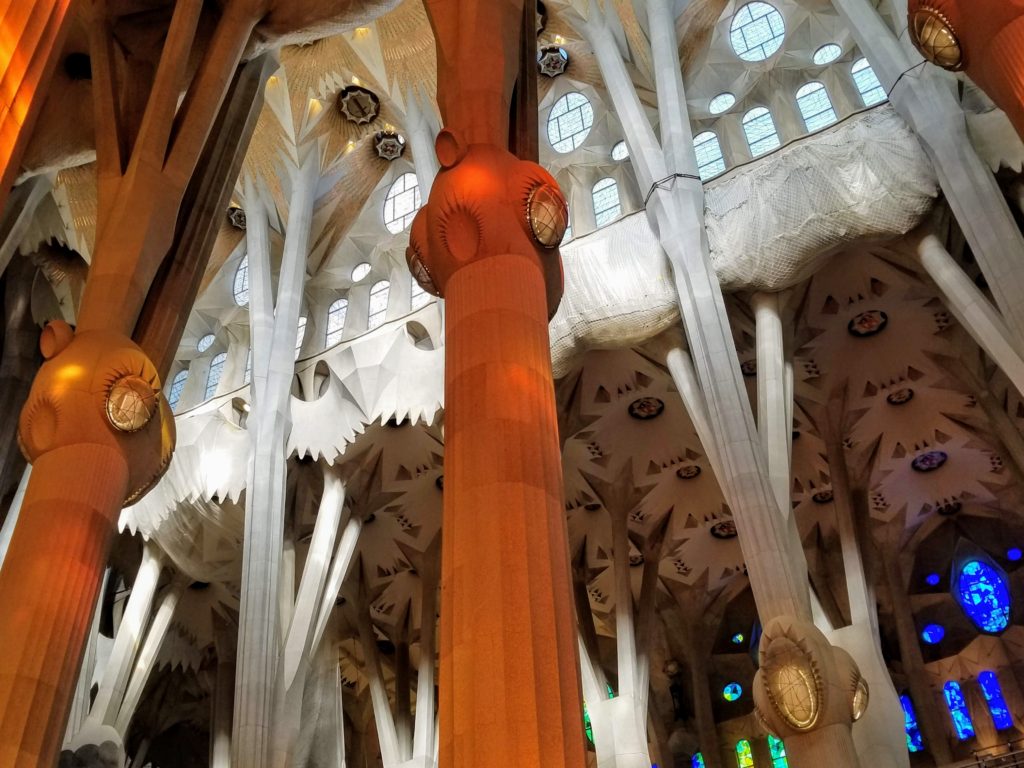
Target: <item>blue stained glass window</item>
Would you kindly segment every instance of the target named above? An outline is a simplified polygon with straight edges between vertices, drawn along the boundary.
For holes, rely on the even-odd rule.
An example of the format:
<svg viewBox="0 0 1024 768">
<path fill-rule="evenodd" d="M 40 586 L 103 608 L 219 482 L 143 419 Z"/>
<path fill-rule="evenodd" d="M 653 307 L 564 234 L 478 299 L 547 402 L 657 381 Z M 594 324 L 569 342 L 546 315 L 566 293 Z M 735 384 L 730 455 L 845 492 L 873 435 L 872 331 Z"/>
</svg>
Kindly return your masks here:
<svg viewBox="0 0 1024 768">
<path fill-rule="evenodd" d="M 984 671 L 979 674 L 978 679 L 988 706 L 994 724 L 997 730 L 1007 729 L 1013 727 L 1013 721 L 1004 698 L 998 678 L 993 671 Z"/>
<path fill-rule="evenodd" d="M 935 624 L 927 624 L 921 632 L 921 637 L 925 643 L 932 645 L 938 644 L 944 638 L 945 630 L 941 625 Z"/>
<path fill-rule="evenodd" d="M 905 694 L 900 696 L 901 705 L 904 712 L 905 724 L 905 729 L 908 751 L 912 753 L 923 751 L 923 742 L 921 734 L 916 718 L 916 714 L 911 700 L 909 696 Z"/>
<path fill-rule="evenodd" d="M 954 590 L 954 595 L 969 618 L 982 632 L 999 633 L 1006 629 L 1009 623 L 1010 609 L 1010 594 L 1004 575 L 991 565 L 981 560 L 970 560 L 961 567 Z"/>
<path fill-rule="evenodd" d="M 788 768 L 788 759 L 783 741 L 772 734 L 768 734 L 768 738 L 769 748 L 773 763 L 773 768 Z"/>
<path fill-rule="evenodd" d="M 705 768 L 705 764 L 703 756 L 701 752 L 697 752 L 692 756 L 691 761 L 691 768 Z"/>
<path fill-rule="evenodd" d="M 736 633 L 731 637 L 731 642 L 736 645 L 742 645 L 745 640 L 744 633 Z"/>
<path fill-rule="evenodd" d="M 726 701 L 731 702 L 738 700 L 742 695 L 743 689 L 737 682 L 731 682 L 724 687 L 722 695 Z"/>
<path fill-rule="evenodd" d="M 958 739 L 962 741 L 974 738 L 975 734 L 973 724 L 960 685 L 955 681 L 947 681 L 943 688 L 946 702 Z"/>
<path fill-rule="evenodd" d="M 930 586 L 937 586 L 940 582 L 941 578 L 938 573 L 929 573 L 925 578 L 926 584 Z"/>
<path fill-rule="evenodd" d="M 754 768 L 754 763 L 751 746 L 748 740 L 744 739 L 737 742 L 735 749 L 738 768 Z"/>
<path fill-rule="evenodd" d="M 1008 559 L 1015 562 L 1021 560 L 1024 556 L 1024 552 L 1018 547 L 1012 547 L 1008 549 L 1006 554 Z"/>
</svg>

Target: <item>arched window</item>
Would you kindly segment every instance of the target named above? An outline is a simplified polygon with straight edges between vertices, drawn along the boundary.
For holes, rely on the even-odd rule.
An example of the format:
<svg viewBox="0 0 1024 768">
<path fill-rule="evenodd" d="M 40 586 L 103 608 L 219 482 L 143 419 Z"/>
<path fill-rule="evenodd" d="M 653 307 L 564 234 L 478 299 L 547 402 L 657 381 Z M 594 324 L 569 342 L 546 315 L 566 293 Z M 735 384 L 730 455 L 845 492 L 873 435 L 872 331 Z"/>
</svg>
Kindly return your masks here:
<svg viewBox="0 0 1024 768">
<path fill-rule="evenodd" d="M 738 741 L 735 748 L 737 764 L 737 768 L 754 768 L 754 763 L 751 746 L 748 740 L 745 739 Z"/>
<path fill-rule="evenodd" d="M 691 756 L 691 768 L 705 768 L 705 762 L 701 751 L 696 753 Z"/>
<path fill-rule="evenodd" d="M 239 306 L 244 306 L 248 304 L 249 300 L 248 256 L 244 256 L 236 271 L 233 283 L 233 295 L 235 303 Z"/>
<path fill-rule="evenodd" d="M 730 29 L 730 41 L 736 54 L 745 61 L 762 61 L 773 55 L 781 48 L 785 34 L 785 25 L 783 17 L 775 7 L 765 2 L 755 1 L 743 6 L 734 16 Z"/>
<path fill-rule="evenodd" d="M 625 141 L 618 141 L 613 147 L 611 151 L 611 156 L 612 160 L 619 162 L 623 161 L 629 158 L 629 150 Z"/>
<path fill-rule="evenodd" d="M 431 297 L 415 279 L 411 282 L 410 304 L 412 310 L 416 310 L 430 302 Z"/>
<path fill-rule="evenodd" d="M 243 383 L 245 384 L 249 384 L 251 380 L 252 368 L 252 351 L 251 346 L 247 351 L 246 365 L 244 374 Z"/>
<path fill-rule="evenodd" d="M 706 181 L 724 172 L 726 166 L 717 135 L 709 130 L 695 136 L 693 140 L 697 160 L 698 172 L 702 181 Z"/>
<path fill-rule="evenodd" d="M 341 340 L 344 330 L 345 322 L 347 314 L 348 303 L 347 299 L 341 298 L 331 304 L 328 310 L 326 328 L 326 338 L 325 343 L 328 348 L 332 346 Z"/>
<path fill-rule="evenodd" d="M 227 356 L 225 352 L 221 352 L 214 357 L 210 365 L 204 399 L 209 399 L 215 395 L 222 375 Z"/>
<path fill-rule="evenodd" d="M 307 318 L 303 316 L 299 317 L 297 327 L 297 335 L 295 349 L 295 359 L 297 360 L 300 354 L 304 339 L 307 323 Z"/>
<path fill-rule="evenodd" d="M 768 109 L 764 107 L 755 107 L 746 113 L 742 122 L 744 131 L 752 156 L 757 157 L 778 148 L 780 143 L 774 121 Z"/>
<path fill-rule="evenodd" d="M 852 65 L 851 74 L 861 96 L 865 106 L 872 106 L 887 100 L 887 94 L 866 58 L 861 58 Z"/>
<path fill-rule="evenodd" d="M 1010 595 L 1005 574 L 989 563 L 979 559 L 973 559 L 964 563 L 955 574 L 953 592 L 965 613 L 980 631 L 997 634 L 1005 630 L 1009 624 L 1010 610 Z"/>
<path fill-rule="evenodd" d="M 975 734 L 972 721 L 960 685 L 955 681 L 947 681 L 943 688 L 945 699 L 958 739 L 962 741 L 974 738 Z"/>
<path fill-rule="evenodd" d="M 916 718 L 916 714 L 911 700 L 908 695 L 904 694 L 899 697 L 904 714 L 905 722 L 905 731 L 908 751 L 912 753 L 923 751 L 923 742 L 921 734 Z"/>
<path fill-rule="evenodd" d="M 369 298 L 368 318 L 367 325 L 368 329 L 371 330 L 379 326 L 385 321 L 389 298 L 390 284 L 387 280 L 376 282 L 371 288 Z"/>
<path fill-rule="evenodd" d="M 188 369 L 183 369 L 176 374 L 172 381 L 168 396 L 168 404 L 172 411 L 175 412 L 188 377 Z"/>
<path fill-rule="evenodd" d="M 416 173 L 405 173 L 394 182 L 389 189 L 385 199 L 383 211 L 383 219 L 387 230 L 393 234 L 402 233 L 412 222 L 421 205 L 421 198 Z"/>
<path fill-rule="evenodd" d="M 555 151 L 562 154 L 576 150 L 584 141 L 592 128 L 594 117 L 593 108 L 589 100 L 581 93 L 573 92 L 561 97 L 552 108 L 547 121 L 547 133 L 549 142 Z"/>
<path fill-rule="evenodd" d="M 215 340 L 214 334 L 207 334 L 200 338 L 197 344 L 197 351 L 202 353 L 208 350 L 213 344 Z"/>
<path fill-rule="evenodd" d="M 594 185 L 592 192 L 596 225 L 601 227 L 613 221 L 621 215 L 621 207 L 617 183 L 611 178 L 603 178 Z"/>
<path fill-rule="evenodd" d="M 993 671 L 982 671 L 977 678 L 983 693 L 994 724 L 997 730 L 1003 730 L 1013 727 L 1013 721 L 1004 698 L 998 678 Z"/>
<path fill-rule="evenodd" d="M 783 741 L 772 734 L 768 734 L 768 740 L 769 748 L 773 764 L 773 768 L 788 768 L 788 759 Z"/>
<path fill-rule="evenodd" d="M 809 132 L 817 131 L 836 122 L 837 117 L 830 99 L 824 85 L 818 81 L 805 84 L 796 93 L 797 103 L 806 127 Z"/>
</svg>

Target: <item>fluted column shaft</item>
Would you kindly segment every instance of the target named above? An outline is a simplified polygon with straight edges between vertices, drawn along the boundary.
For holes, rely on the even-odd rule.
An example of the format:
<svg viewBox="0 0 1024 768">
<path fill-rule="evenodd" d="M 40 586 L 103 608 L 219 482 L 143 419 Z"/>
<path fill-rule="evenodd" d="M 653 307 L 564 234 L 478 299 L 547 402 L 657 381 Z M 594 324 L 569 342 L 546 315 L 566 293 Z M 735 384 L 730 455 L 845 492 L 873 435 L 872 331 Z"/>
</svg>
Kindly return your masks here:
<svg viewBox="0 0 1024 768">
<path fill-rule="evenodd" d="M 34 768 L 55 765 L 99 588 L 116 517 L 126 493 L 128 472 L 123 456 L 113 448 L 97 445 L 75 445 L 45 453 L 35 463 L 33 473 L 53 479 L 52 483 L 30 483 L 0 581 L 0 604 L 6 606 L 0 640 L 0 765 L 16 768 Z M 37 584 L 42 588 L 26 594 L 24 584 Z"/>
<path fill-rule="evenodd" d="M 544 277 L 536 261 L 517 255 L 496 255 L 464 266 L 447 283 L 446 387 L 446 438 L 441 637 L 440 764 L 446 768 L 502 764 L 554 768 L 583 766 L 581 710 L 562 492 L 562 479 L 557 420 L 551 375 Z"/>
</svg>

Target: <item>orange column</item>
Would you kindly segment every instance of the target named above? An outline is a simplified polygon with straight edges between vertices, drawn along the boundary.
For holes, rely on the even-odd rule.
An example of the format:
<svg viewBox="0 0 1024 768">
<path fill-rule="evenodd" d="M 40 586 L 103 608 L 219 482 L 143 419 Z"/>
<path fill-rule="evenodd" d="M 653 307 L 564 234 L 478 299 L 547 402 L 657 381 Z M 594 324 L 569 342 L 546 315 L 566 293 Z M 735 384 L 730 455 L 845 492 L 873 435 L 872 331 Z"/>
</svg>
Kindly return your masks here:
<svg viewBox="0 0 1024 768">
<path fill-rule="evenodd" d="M 9 190 L 13 185 L 19 171 L 23 152 L 31 136 L 33 124 L 40 110 L 67 31 L 72 0 L 0 0 L 0 211 L 4 206 Z"/>
<path fill-rule="evenodd" d="M 445 491 L 443 533 L 441 671 L 440 682 L 441 766 L 582 766 L 582 713 L 579 701 L 575 626 L 571 606 L 558 431 L 551 373 L 545 280 L 535 258 L 505 254 L 479 260 L 455 273 L 446 285 L 446 340 Z"/>
<path fill-rule="evenodd" d="M 33 470 L 64 481 L 47 484 L 30 483 L 0 581 L 0 605 L 6 606 L 0 642 L 0 766 L 7 768 L 37 768 L 56 764 L 81 658 L 66 659 L 64 663 L 54 663 L 52 648 L 69 649 L 81 656 L 101 582 L 95 575 L 104 568 L 116 518 L 128 485 L 128 468 L 120 451 L 105 445 L 76 445 L 51 451 L 36 460 Z M 23 592 L 25 584 L 38 586 L 31 600 Z M 60 582 L 52 583 L 53 574 L 61 574 Z"/>
<path fill-rule="evenodd" d="M 1024 139 L 1024 0 L 910 0 L 908 4 L 908 24 L 913 43 L 928 60 L 937 65 L 953 71 L 963 70 L 1008 116 L 1020 136 Z"/>
</svg>

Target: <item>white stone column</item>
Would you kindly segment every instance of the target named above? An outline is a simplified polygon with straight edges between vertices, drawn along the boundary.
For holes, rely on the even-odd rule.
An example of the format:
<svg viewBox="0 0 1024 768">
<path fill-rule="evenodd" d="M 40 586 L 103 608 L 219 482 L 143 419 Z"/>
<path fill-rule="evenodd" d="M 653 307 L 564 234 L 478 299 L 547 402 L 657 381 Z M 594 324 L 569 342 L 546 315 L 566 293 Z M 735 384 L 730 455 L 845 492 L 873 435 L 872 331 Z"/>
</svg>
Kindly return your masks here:
<svg viewBox="0 0 1024 768">
<path fill-rule="evenodd" d="M 988 302 L 984 295 L 960 267 L 935 235 L 929 233 L 922 236 L 918 244 L 917 253 L 922 267 L 940 290 L 947 306 L 962 326 L 1007 376 L 1019 392 L 1024 393 L 1024 361 L 1020 354 L 1021 342 L 1013 336 L 1000 315 Z M 1024 263 L 1020 271 L 1024 272 Z"/>
<path fill-rule="evenodd" d="M 380 749 L 383 768 L 396 768 L 403 762 L 399 747 L 396 726 L 389 699 L 382 675 L 378 649 L 370 615 L 370 608 L 365 590 L 361 588 L 357 620 L 358 630 L 364 658 L 364 664 Z"/>
<path fill-rule="evenodd" d="M 179 577 L 166 587 L 160 598 L 156 612 L 146 634 L 146 638 L 136 660 L 126 692 L 116 719 L 115 727 L 124 741 L 127 737 L 128 729 L 140 702 L 147 682 L 154 667 L 162 645 L 185 587 L 185 581 Z"/>
<path fill-rule="evenodd" d="M 833 5 L 846 22 L 858 45 L 867 58 L 898 112 L 916 132 L 935 167 L 945 196 L 993 293 L 996 302 L 1016 340 L 1024 342 L 1024 239 L 1016 224 L 994 176 L 975 151 L 967 131 L 965 116 L 956 99 L 956 80 L 928 65 L 917 67 L 921 60 L 918 56 L 911 58 L 869 0 L 833 0 Z"/>
<path fill-rule="evenodd" d="M 285 441 L 290 425 L 290 390 L 294 369 L 295 334 L 301 305 L 319 172 L 319 154 L 315 146 L 301 149 L 300 166 L 293 170 L 286 236 L 275 305 L 272 293 L 272 279 L 267 213 L 251 181 L 246 184 L 251 329 L 253 334 L 252 409 L 247 423 L 252 437 L 252 454 L 247 488 L 233 737 L 233 765 L 237 768 L 269 768 L 272 750 L 274 713 L 277 693 L 276 680 L 281 637 L 280 618 L 281 563 L 284 540 L 284 513 L 287 477 Z"/>
<path fill-rule="evenodd" d="M 790 511 L 792 410 L 789 404 L 791 393 L 786 382 L 785 347 L 779 295 L 758 292 L 753 295 L 751 303 L 755 315 L 758 406 L 758 428 L 772 486 L 780 509 L 785 517 L 791 517 Z"/>
<path fill-rule="evenodd" d="M 214 623 L 215 646 L 217 659 L 213 694 L 211 698 L 211 723 L 210 768 L 230 768 L 232 753 L 231 745 L 232 735 L 233 706 L 235 683 L 235 649 L 237 640 L 235 628 L 215 616 Z"/>
<path fill-rule="evenodd" d="M 109 566 L 105 571 L 94 610 L 92 623 L 75 693 L 65 732 L 64 746 L 66 747 L 81 729 L 89 713 L 91 701 L 91 690 L 95 670 L 101 609 L 111 572 Z"/>
<path fill-rule="evenodd" d="M 32 468 L 29 464 L 25 469 L 18 487 L 4 521 L 3 525 L 0 529 L 0 569 L 2 569 L 6 554 L 15 529 L 24 497 L 28 484 Z"/>
<path fill-rule="evenodd" d="M 117 630 L 109 660 L 105 669 L 85 728 L 94 725 L 114 726 L 126 691 L 136 656 L 143 641 L 145 629 L 151 613 L 152 603 L 163 565 L 163 557 L 155 542 L 145 542 L 142 560 L 120 624 Z"/>
</svg>

